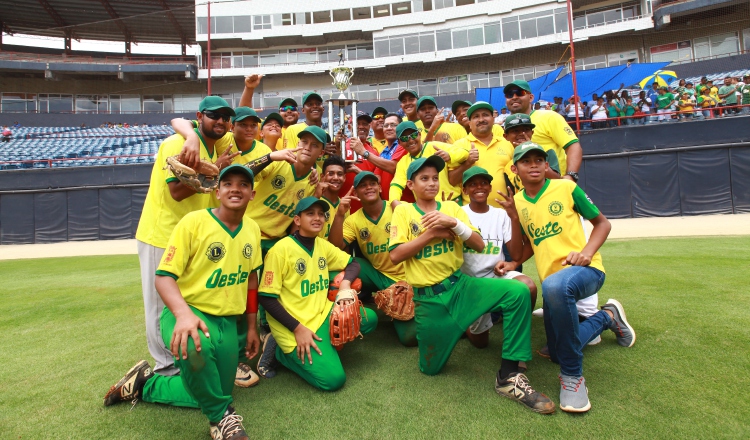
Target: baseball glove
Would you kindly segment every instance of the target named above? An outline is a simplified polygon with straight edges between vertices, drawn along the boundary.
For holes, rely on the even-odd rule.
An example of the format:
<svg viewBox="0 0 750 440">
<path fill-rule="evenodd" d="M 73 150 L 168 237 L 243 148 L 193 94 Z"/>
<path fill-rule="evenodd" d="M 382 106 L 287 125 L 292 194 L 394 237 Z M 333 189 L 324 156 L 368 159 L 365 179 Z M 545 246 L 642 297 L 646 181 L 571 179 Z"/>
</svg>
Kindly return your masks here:
<svg viewBox="0 0 750 440">
<path fill-rule="evenodd" d="M 329 321 L 330 337 L 333 346 L 338 347 L 357 338 L 362 336 L 360 332 L 361 319 L 361 303 L 357 297 L 357 293 L 354 289 L 339 290 Z M 340 305 L 338 301 L 347 301 L 346 304 Z"/>
<path fill-rule="evenodd" d="M 336 275 L 333 280 L 329 285 L 328 300 L 330 301 L 334 301 L 338 292 L 341 281 L 343 281 L 344 277 L 344 271 L 342 271 Z M 351 284 L 351 289 L 354 289 L 358 293 L 360 292 L 362 287 L 362 283 L 360 279 L 356 278 Z"/>
<path fill-rule="evenodd" d="M 192 188 L 199 193 L 211 193 L 218 185 L 218 181 L 219 169 L 212 163 L 201 159 L 198 169 L 195 170 L 179 162 L 179 156 L 175 155 L 167 158 L 167 163 L 165 167 L 169 169 L 177 179 L 184 184 Z"/>
<path fill-rule="evenodd" d="M 375 293 L 374 297 L 375 305 L 387 315 L 397 320 L 408 321 L 414 317 L 414 310 L 413 291 L 412 286 L 404 281 L 400 281 L 385 289 Z"/>
</svg>

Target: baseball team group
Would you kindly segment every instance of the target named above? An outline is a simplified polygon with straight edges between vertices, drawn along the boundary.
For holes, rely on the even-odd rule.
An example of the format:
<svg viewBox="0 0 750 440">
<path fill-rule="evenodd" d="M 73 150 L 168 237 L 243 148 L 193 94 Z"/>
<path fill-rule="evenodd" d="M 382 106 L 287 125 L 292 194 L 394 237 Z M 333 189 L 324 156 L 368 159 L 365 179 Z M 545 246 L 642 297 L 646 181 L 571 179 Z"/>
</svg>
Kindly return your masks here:
<svg viewBox="0 0 750 440">
<path fill-rule="evenodd" d="M 477 348 L 487 347 L 492 326 L 502 326 L 502 347 L 494 390 L 537 413 L 552 414 L 558 405 L 531 385 L 526 373 L 532 358 L 531 335 L 532 313 L 543 317 L 546 344 L 537 353 L 559 365 L 559 408 L 577 414 L 591 408 L 583 372 L 583 348 L 601 342 L 600 334 L 611 329 L 619 346 L 632 347 L 636 338 L 622 305 L 612 298 L 598 308 L 598 293 L 606 278 L 600 250 L 610 231 L 610 222 L 577 184 L 583 153 L 576 135 L 558 112 L 531 109 L 535 99 L 527 82 L 518 80 L 503 87 L 509 114 L 502 126 L 495 124 L 494 108 L 487 102 L 455 101 L 447 118 L 434 99 L 406 89 L 399 94 L 401 112 L 378 107 L 371 113 L 352 114 L 350 139 L 340 130 L 334 139 L 323 129 L 324 99 L 316 92 L 305 93 L 300 104 L 290 97 L 280 101 L 279 110 L 262 119 L 250 106 L 261 75 L 248 75 L 240 104 L 236 109 L 216 95 L 201 100 L 195 120 L 173 119 L 175 134 L 160 144 L 136 236 L 140 264 L 148 348 L 155 362 L 140 361 L 105 394 L 104 405 L 136 400 L 199 409 L 208 419 L 211 439 L 244 439 L 248 436 L 232 403 L 233 388 L 252 386 L 286 368 L 320 391 L 342 389 L 347 378 L 338 352 L 349 342 L 376 329 L 379 320 L 389 319 L 402 346 L 417 347 L 419 371 L 430 376 L 441 372 L 462 337 Z M 541 284 L 543 307 L 535 310 L 538 286 L 522 272 L 522 264 L 533 256 Z M 341 156 L 347 149 L 360 157 L 354 162 Z M 257 375 L 249 364 L 258 354 Z M 593 227 L 587 239 L 586 220 Z"/>
</svg>

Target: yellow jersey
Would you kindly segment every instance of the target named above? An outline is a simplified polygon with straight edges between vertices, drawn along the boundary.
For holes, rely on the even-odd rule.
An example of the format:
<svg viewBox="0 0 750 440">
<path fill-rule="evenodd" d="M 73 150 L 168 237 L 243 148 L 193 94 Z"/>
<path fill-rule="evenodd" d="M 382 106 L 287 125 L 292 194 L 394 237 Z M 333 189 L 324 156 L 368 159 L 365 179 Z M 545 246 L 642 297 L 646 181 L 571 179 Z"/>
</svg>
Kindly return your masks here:
<svg viewBox="0 0 750 440">
<path fill-rule="evenodd" d="M 435 146 L 445 151 L 449 154 L 450 158 L 445 167 L 439 174 L 440 191 L 447 197 L 450 193 L 453 193 L 451 200 L 461 200 L 462 196 L 462 190 L 460 182 L 455 186 L 450 184 L 448 173 L 449 169 L 456 168 L 468 158 L 469 151 L 459 146 L 437 142 L 428 142 L 423 145 L 421 151 L 415 156 L 408 154 L 404 156 L 398 161 L 393 179 L 391 181 L 389 192 L 389 201 L 400 200 L 407 181 L 407 171 L 409 164 L 415 160 L 424 157 L 428 157 L 435 154 Z"/>
<path fill-rule="evenodd" d="M 415 287 L 431 286 L 440 283 L 458 270 L 463 265 L 463 241 L 455 236 L 452 240 L 436 238 L 429 242 L 419 253 L 403 262 L 407 282 Z M 413 202 L 412 204 L 401 204 L 394 208 L 388 248 L 389 252 L 399 245 L 414 240 L 422 233 L 421 218 L 425 213 Z M 446 202 L 437 202 L 437 210 L 463 222 L 475 232 L 479 232 L 471 223 L 465 211 L 455 202 L 448 201 Z"/>
<path fill-rule="evenodd" d="M 560 174 L 564 176 L 567 171 L 567 156 L 565 150 L 571 145 L 579 141 L 575 134 L 563 117 L 559 114 L 553 111 L 545 110 L 533 110 L 530 115 L 531 121 L 535 126 L 533 135 L 531 141 L 537 143 L 546 151 L 553 149 L 557 155 L 560 168 Z"/>
<path fill-rule="evenodd" d="M 284 135 L 279 139 L 282 140 L 283 149 L 292 149 L 297 148 L 299 141 L 299 134 L 308 126 L 305 122 L 301 122 L 288 127 L 284 131 Z M 328 156 L 325 154 L 321 154 L 321 156 L 317 158 L 316 165 L 319 172 L 322 170 L 322 163 Z M 277 150 L 279 145 L 277 141 Z"/>
<path fill-rule="evenodd" d="M 303 325 L 315 333 L 327 318 L 333 303 L 327 299 L 329 283 L 329 270 L 338 271 L 343 270 L 352 259 L 350 255 L 342 251 L 324 239 L 316 236 L 312 251 L 310 251 L 293 236 L 287 236 L 276 243 L 268 252 L 264 261 L 264 271 L 260 281 L 259 295 L 277 298 L 286 311 Z M 294 334 L 275 319 L 268 314 L 268 319 L 272 332 L 277 343 L 284 353 L 291 353 L 297 345 Z"/>
<path fill-rule="evenodd" d="M 251 219 L 245 216 L 235 231 L 231 231 L 214 214 L 211 209 L 207 208 L 187 214 L 175 227 L 155 275 L 169 276 L 175 279 L 182 295 L 187 303 L 205 313 L 217 316 L 241 315 L 245 314 L 249 275 L 262 265 L 259 226 Z"/>
<path fill-rule="evenodd" d="M 548 180 L 533 199 L 528 196 L 524 190 L 514 196 L 523 234 L 527 236 L 534 252 L 539 277 L 542 282 L 549 276 L 565 268 L 562 263 L 571 251 L 579 252 L 586 246 L 586 239 L 580 217 L 591 219 L 599 215 L 600 211 L 591 201 L 582 189 L 573 182 L 565 179 Z M 591 266 L 604 272 L 601 255 L 597 251 L 591 260 Z"/>
<path fill-rule="evenodd" d="M 329 210 L 325 214 L 325 223 L 323 228 L 319 234 L 319 237 L 323 238 L 327 238 L 329 236 L 331 227 L 332 225 L 340 202 L 340 198 L 334 202 L 330 201 L 325 197 L 321 195 L 320 199 L 325 202 L 329 205 Z M 349 217 L 350 213 L 346 211 L 345 215 L 345 219 Z"/>
<path fill-rule="evenodd" d="M 373 148 L 380 154 L 388 145 L 388 141 L 385 139 L 376 139 L 373 137 L 368 138 L 368 139 Z"/>
<path fill-rule="evenodd" d="M 458 140 L 467 136 L 466 129 L 458 123 L 444 122 L 439 126 L 437 134 L 433 136 L 433 141 L 451 144 L 455 143 Z M 414 122 L 421 134 L 421 138 L 424 139 L 427 133 L 427 130 L 421 120 Z"/>
<path fill-rule="evenodd" d="M 492 183 L 492 191 L 487 200 L 487 204 L 499 208 L 503 207 L 494 200 L 500 198 L 497 191 L 507 194 L 507 189 L 504 176 L 504 171 L 507 164 L 512 162 L 513 151 L 514 151 L 512 144 L 501 136 L 499 137 L 494 135 L 488 146 L 475 137 L 472 133 L 468 136 L 456 142 L 454 146 L 459 147 L 463 149 L 470 150 L 473 142 L 475 148 L 479 151 L 479 158 L 475 165 L 486 169 L 493 178 Z M 463 205 L 468 205 L 470 200 L 468 195 L 462 193 L 463 201 Z"/>
<path fill-rule="evenodd" d="M 178 179 L 166 167 L 167 158 L 181 153 L 185 139 L 179 135 L 175 134 L 164 140 L 160 146 L 151 173 L 149 186 L 136 233 L 135 238 L 140 241 L 158 248 L 165 248 L 172 232 L 177 223 L 188 213 L 197 210 L 210 207 L 215 196 L 211 194 L 194 194 L 179 202 L 172 198 L 168 184 Z M 200 152 L 200 158 L 208 161 L 213 162 L 233 143 L 233 136 L 229 133 L 216 142 L 212 153 L 207 150 L 204 138 L 199 134 L 201 143 Z"/>
<path fill-rule="evenodd" d="M 240 152 L 240 155 L 234 158 L 233 164 L 245 165 L 256 159 L 271 153 L 271 149 L 259 140 L 253 140 L 250 148 L 245 151 L 238 151 L 236 141 L 232 147 L 232 153 Z M 221 205 L 216 197 L 216 192 L 211 192 L 211 207 L 217 207 Z"/>
<path fill-rule="evenodd" d="M 390 260 L 388 248 L 388 242 L 390 235 L 393 210 L 389 203 L 383 201 L 383 209 L 379 218 L 373 219 L 367 216 L 364 209 L 360 209 L 345 220 L 343 227 L 343 238 L 346 245 L 356 242 L 361 252 L 377 271 L 396 281 L 400 281 L 405 279 L 403 264 L 394 265 Z"/>
</svg>

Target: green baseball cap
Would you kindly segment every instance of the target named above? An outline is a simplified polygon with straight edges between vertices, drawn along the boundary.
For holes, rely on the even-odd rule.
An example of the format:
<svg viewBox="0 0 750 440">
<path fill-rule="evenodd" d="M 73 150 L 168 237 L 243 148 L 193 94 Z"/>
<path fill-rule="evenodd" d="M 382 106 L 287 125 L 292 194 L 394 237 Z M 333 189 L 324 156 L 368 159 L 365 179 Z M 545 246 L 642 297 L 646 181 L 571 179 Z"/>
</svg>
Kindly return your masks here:
<svg viewBox="0 0 750 440">
<path fill-rule="evenodd" d="M 330 137 L 328 133 L 320 127 L 316 126 L 309 126 L 305 128 L 305 129 L 301 131 L 298 137 L 301 137 L 303 133 L 308 133 L 312 135 L 319 141 L 324 144 L 330 142 Z"/>
<path fill-rule="evenodd" d="M 467 181 L 476 176 L 483 176 L 487 178 L 491 183 L 494 177 L 485 169 L 477 166 L 473 166 L 467 170 L 463 173 L 462 180 L 462 185 L 466 185 Z"/>
<path fill-rule="evenodd" d="M 466 105 L 471 107 L 472 105 L 473 104 L 469 101 L 463 100 L 458 100 L 454 101 L 451 107 L 451 112 L 455 115 L 459 106 L 463 106 Z"/>
<path fill-rule="evenodd" d="M 401 91 L 398 96 L 398 100 L 401 101 L 404 94 L 410 94 L 416 98 L 419 98 L 419 96 L 417 92 L 411 89 L 406 89 L 402 91 Z"/>
<path fill-rule="evenodd" d="M 302 101 L 302 105 L 304 106 L 307 101 L 311 98 L 316 98 L 321 101 L 321 104 L 323 101 L 322 96 L 315 92 L 308 92 L 303 96 Z"/>
<path fill-rule="evenodd" d="M 266 116 L 266 117 L 261 125 L 262 129 L 269 121 L 274 120 L 278 122 L 281 127 L 285 126 L 284 125 L 284 121 L 280 114 L 275 112 L 273 112 Z"/>
<path fill-rule="evenodd" d="M 231 122 L 233 123 L 241 121 L 248 118 L 255 118 L 256 122 L 260 122 L 261 120 L 257 114 L 254 109 L 248 107 L 239 107 L 235 109 L 235 116 L 232 117 Z"/>
<path fill-rule="evenodd" d="M 219 177 L 219 182 L 221 182 L 226 175 L 236 173 L 244 174 L 250 181 L 254 187 L 254 175 L 251 169 L 243 165 L 239 164 L 233 164 L 226 167 L 220 172 Z"/>
<path fill-rule="evenodd" d="M 419 98 L 417 102 L 417 109 L 419 109 L 423 104 L 428 103 L 432 103 L 437 108 L 437 104 L 434 98 L 430 96 L 424 96 L 420 98 Z"/>
<path fill-rule="evenodd" d="M 377 107 L 369 114 L 373 117 L 377 114 L 381 114 L 385 115 L 389 113 L 388 110 L 383 107 Z"/>
<path fill-rule="evenodd" d="M 408 121 L 404 121 L 400 123 L 397 125 L 396 130 L 397 137 L 401 137 L 403 132 L 408 129 L 411 129 L 415 131 L 418 131 L 418 129 L 414 122 Z"/>
<path fill-rule="evenodd" d="M 329 205 L 324 201 L 312 196 L 301 199 L 297 205 L 294 210 L 294 215 L 297 216 L 302 212 L 309 209 L 315 205 L 319 205 L 324 212 L 329 211 Z"/>
<path fill-rule="evenodd" d="M 227 109 L 229 114 L 232 116 L 235 116 L 235 112 L 227 102 L 227 101 L 222 98 L 218 96 L 206 96 L 200 103 L 198 108 L 199 112 L 208 111 L 215 111 L 221 109 Z"/>
<path fill-rule="evenodd" d="M 503 90 L 504 93 L 508 91 L 510 88 L 515 87 L 519 88 L 528 92 L 531 93 L 532 91 L 527 81 L 523 80 L 515 80 L 505 86 Z"/>
<path fill-rule="evenodd" d="M 298 104 L 293 98 L 289 97 L 285 98 L 284 98 L 280 101 L 279 106 L 280 108 L 284 106 L 287 103 L 294 104 L 292 105 L 296 107 L 299 105 Z"/>
<path fill-rule="evenodd" d="M 467 116 L 470 120 L 472 115 L 476 110 L 483 109 L 489 110 L 491 114 L 494 110 L 494 107 L 490 104 L 486 102 L 482 101 L 479 101 L 470 106 L 467 112 Z"/>
<path fill-rule="evenodd" d="M 407 169 L 407 179 L 410 180 L 414 174 L 422 168 L 429 165 L 434 166 L 437 170 L 439 172 L 443 170 L 445 166 L 445 161 L 441 157 L 436 155 L 433 155 L 426 158 L 420 158 L 411 162 Z"/>
<path fill-rule="evenodd" d="M 528 153 L 532 151 L 538 151 L 542 153 L 546 158 L 548 155 L 546 151 L 539 145 L 531 141 L 527 141 L 517 146 L 514 151 L 513 158 L 513 162 L 514 164 L 524 156 Z"/>
<path fill-rule="evenodd" d="M 361 182 L 366 178 L 371 178 L 377 181 L 378 180 L 377 176 L 373 173 L 368 171 L 364 171 L 357 174 L 354 179 L 353 184 L 354 188 L 358 187 Z"/>
<path fill-rule="evenodd" d="M 503 127 L 505 131 L 509 130 L 510 128 L 520 126 L 527 126 L 531 128 L 535 128 L 535 124 L 532 123 L 529 115 L 521 113 L 516 113 L 518 114 L 513 114 L 507 117 L 504 123 Z"/>
</svg>

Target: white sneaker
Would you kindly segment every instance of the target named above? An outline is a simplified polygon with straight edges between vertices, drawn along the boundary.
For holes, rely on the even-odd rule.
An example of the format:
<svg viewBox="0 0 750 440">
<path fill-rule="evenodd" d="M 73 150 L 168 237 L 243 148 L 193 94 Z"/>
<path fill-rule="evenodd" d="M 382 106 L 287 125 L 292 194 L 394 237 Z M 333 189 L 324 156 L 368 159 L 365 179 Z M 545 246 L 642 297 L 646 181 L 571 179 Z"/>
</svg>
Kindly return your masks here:
<svg viewBox="0 0 750 440">
<path fill-rule="evenodd" d="M 598 345 L 602 340 L 600 336 L 597 336 L 597 337 L 590 341 L 587 345 L 590 346 Z"/>
<path fill-rule="evenodd" d="M 538 308 L 532 312 L 532 316 L 538 317 L 542 318 L 543 316 L 543 308 Z"/>
</svg>

